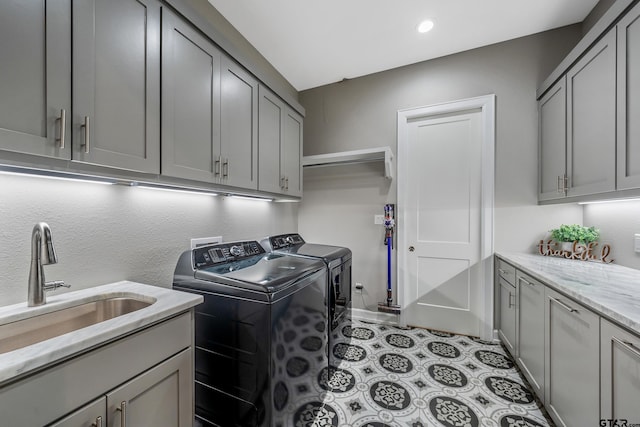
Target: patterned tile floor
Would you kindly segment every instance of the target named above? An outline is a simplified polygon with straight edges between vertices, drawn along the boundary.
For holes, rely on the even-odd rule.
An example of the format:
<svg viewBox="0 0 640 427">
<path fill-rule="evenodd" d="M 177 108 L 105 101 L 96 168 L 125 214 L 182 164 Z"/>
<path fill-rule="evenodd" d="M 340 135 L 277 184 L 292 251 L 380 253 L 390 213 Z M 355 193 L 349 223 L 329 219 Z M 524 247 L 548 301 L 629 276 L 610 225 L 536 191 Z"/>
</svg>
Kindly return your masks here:
<svg viewBox="0 0 640 427">
<path fill-rule="evenodd" d="M 452 427 L 535 427 L 552 425 L 544 416 L 534 396 L 509 357 L 501 346 L 467 337 L 415 328 L 408 329 L 354 320 L 351 324 L 341 325 L 333 331 L 335 341 L 332 351 L 339 364 L 328 376 L 326 369 L 319 379 L 319 392 L 300 396 L 289 405 L 288 412 L 295 427 L 341 426 L 362 427 L 406 426 L 413 427 L 439 426 Z"/>
</svg>

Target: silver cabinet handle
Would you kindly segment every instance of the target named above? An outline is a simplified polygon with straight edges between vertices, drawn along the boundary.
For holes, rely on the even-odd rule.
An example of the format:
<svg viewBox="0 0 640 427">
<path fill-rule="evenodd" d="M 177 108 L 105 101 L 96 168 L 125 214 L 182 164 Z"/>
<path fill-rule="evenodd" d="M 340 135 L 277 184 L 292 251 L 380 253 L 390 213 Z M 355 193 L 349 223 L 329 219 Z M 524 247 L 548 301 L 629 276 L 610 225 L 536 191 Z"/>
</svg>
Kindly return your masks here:
<svg viewBox="0 0 640 427">
<path fill-rule="evenodd" d="M 281 176 L 280 181 L 280 188 L 284 190 L 285 188 L 285 176 L 283 176 L 285 175 Z"/>
<path fill-rule="evenodd" d="M 103 427 L 102 418 L 102 416 L 98 416 L 95 421 L 96 422 L 92 423 L 91 427 Z"/>
<path fill-rule="evenodd" d="M 59 136 L 55 141 L 59 143 L 59 147 L 60 149 L 64 149 L 65 148 L 66 126 L 66 113 L 65 109 L 61 109 L 60 113 L 60 117 L 56 119 L 56 122 L 59 123 L 60 128 L 59 129 Z"/>
<path fill-rule="evenodd" d="M 561 181 L 562 177 L 560 176 L 561 175 L 557 176 L 557 191 L 558 193 L 562 193 L 561 186 Z"/>
<path fill-rule="evenodd" d="M 289 188 L 289 177 L 286 177 L 285 180 L 285 190 L 287 190 L 288 192 Z"/>
<path fill-rule="evenodd" d="M 636 349 L 638 348 L 632 343 L 628 341 L 622 340 L 614 336 L 613 335 L 612 340 L 625 348 L 632 353 L 637 357 L 640 358 L 640 349 Z"/>
<path fill-rule="evenodd" d="M 229 173 L 229 160 L 227 159 L 225 159 L 222 165 L 223 176 L 224 178 L 228 177 Z"/>
<path fill-rule="evenodd" d="M 566 194 L 568 192 L 569 186 L 569 179 L 567 175 L 564 175 L 563 178 L 563 192 Z"/>
<path fill-rule="evenodd" d="M 90 120 L 89 116 L 84 116 L 84 121 L 82 125 L 81 126 L 84 130 L 84 141 L 82 145 L 80 145 L 84 147 L 84 153 L 87 154 L 90 152 Z"/>
<path fill-rule="evenodd" d="M 221 156 L 217 156 L 219 157 L 214 161 L 214 174 L 215 176 L 219 176 L 220 174 L 220 167 L 222 159 Z"/>
<path fill-rule="evenodd" d="M 531 286 L 535 286 L 535 283 L 530 282 L 525 279 L 521 277 L 519 277 L 518 280 L 519 282 L 523 282 L 528 285 Z"/>
<path fill-rule="evenodd" d="M 119 408 L 116 408 L 117 411 L 120 411 L 121 421 L 121 427 L 126 427 L 126 405 L 127 405 L 126 401 L 122 401 Z"/>
<path fill-rule="evenodd" d="M 549 297 L 550 299 L 558 304 L 566 310 L 572 313 L 578 313 L 578 310 L 571 307 L 559 300 L 555 298 L 551 297 Z"/>
<path fill-rule="evenodd" d="M 408 252 L 413 252 L 415 251 L 415 247 L 413 246 L 409 246 L 408 250 L 410 251 Z"/>
</svg>

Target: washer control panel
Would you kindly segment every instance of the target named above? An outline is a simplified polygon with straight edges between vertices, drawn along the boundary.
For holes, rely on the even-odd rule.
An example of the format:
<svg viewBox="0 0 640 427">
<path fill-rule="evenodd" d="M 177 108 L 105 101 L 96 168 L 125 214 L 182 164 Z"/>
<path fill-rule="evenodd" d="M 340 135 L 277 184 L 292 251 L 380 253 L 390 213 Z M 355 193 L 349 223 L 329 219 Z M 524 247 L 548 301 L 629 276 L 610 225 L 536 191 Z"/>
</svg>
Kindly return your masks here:
<svg viewBox="0 0 640 427">
<path fill-rule="evenodd" d="M 283 235 L 273 236 L 269 238 L 272 250 L 276 250 L 299 244 L 304 244 L 305 242 L 302 237 L 298 234 L 285 234 Z"/>
<path fill-rule="evenodd" d="M 193 250 L 194 267 L 198 268 L 207 267 L 229 262 L 236 261 L 266 253 L 257 241 L 243 241 L 241 242 L 232 242 L 213 245 L 200 247 Z"/>
</svg>

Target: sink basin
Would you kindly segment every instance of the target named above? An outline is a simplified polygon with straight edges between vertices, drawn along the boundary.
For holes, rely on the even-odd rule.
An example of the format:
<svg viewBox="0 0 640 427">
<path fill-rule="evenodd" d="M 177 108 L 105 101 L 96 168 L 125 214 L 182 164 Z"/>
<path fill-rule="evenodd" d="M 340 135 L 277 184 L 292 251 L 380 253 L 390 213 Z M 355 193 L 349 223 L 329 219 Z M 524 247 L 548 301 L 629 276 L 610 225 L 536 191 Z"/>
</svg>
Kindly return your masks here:
<svg viewBox="0 0 640 427">
<path fill-rule="evenodd" d="M 5 353 L 55 337 L 129 313 L 142 309 L 151 305 L 154 301 L 146 301 L 131 297 L 110 297 L 81 304 L 0 325 L 0 354 Z"/>
</svg>

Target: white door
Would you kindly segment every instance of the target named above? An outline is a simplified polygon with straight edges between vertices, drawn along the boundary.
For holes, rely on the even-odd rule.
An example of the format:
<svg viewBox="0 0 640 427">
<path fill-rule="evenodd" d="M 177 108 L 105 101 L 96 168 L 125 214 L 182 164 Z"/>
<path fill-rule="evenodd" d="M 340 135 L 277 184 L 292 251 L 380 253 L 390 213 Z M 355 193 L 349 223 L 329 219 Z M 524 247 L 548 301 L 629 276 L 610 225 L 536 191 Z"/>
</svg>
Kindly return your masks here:
<svg viewBox="0 0 640 427">
<path fill-rule="evenodd" d="M 400 266 L 399 276 L 405 324 L 470 335 L 486 337 L 487 304 L 491 305 L 491 292 L 486 290 L 485 276 L 487 267 L 483 261 L 484 252 L 483 207 L 483 150 L 486 137 L 485 114 L 481 108 L 461 104 L 460 109 L 447 108 L 445 112 L 426 109 L 423 115 L 415 115 L 403 123 L 399 130 L 404 132 L 399 153 L 399 207 L 402 211 L 401 218 L 398 254 Z"/>
</svg>

